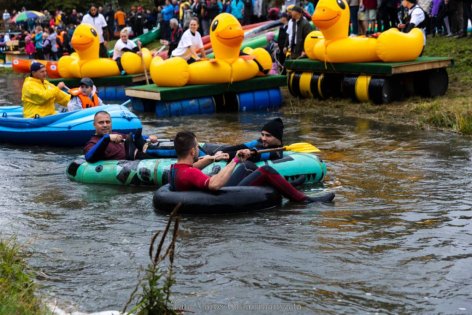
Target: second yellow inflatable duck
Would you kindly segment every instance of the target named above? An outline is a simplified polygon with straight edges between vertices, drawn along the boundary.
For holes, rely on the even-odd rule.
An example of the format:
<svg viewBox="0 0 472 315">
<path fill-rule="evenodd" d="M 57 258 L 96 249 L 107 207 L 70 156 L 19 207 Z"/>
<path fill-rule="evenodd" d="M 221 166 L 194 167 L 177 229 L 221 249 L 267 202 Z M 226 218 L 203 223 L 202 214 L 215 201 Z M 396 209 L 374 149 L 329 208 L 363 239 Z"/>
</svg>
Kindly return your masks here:
<svg viewBox="0 0 472 315">
<path fill-rule="evenodd" d="M 121 74 L 115 61 L 108 58 L 99 58 L 99 38 L 94 26 L 85 23 L 79 25 L 75 30 L 71 39 L 71 46 L 77 51 L 69 56 L 62 56 L 58 62 L 58 70 L 61 77 L 66 78 L 76 78 L 89 77 L 94 78 L 101 77 L 116 76 Z M 143 62 L 140 56 L 134 53 L 129 52 L 125 52 L 122 57 L 122 65 L 127 74 L 131 74 L 142 73 L 144 70 L 142 66 Z M 142 51 L 143 58 L 148 69 L 152 57 L 149 49 L 143 48 Z"/>
<path fill-rule="evenodd" d="M 320 29 L 322 36 L 316 31 L 311 33 L 306 39 L 304 45 L 305 51 L 310 59 L 315 59 L 327 62 L 338 63 L 379 61 L 390 62 L 396 62 L 414 60 L 422 53 L 424 39 L 422 31 L 417 28 L 412 29 L 409 33 L 401 33 L 398 29 L 392 28 L 380 34 L 378 38 L 358 37 L 348 37 L 350 12 L 349 6 L 345 0 L 320 0 L 312 17 L 313 23 Z"/>
<path fill-rule="evenodd" d="M 244 39 L 244 32 L 239 22 L 233 15 L 226 13 L 221 13 L 213 21 L 210 27 L 210 38 L 212 45 L 215 59 L 199 61 L 188 65 L 185 59 L 178 57 L 163 60 L 159 57 L 154 57 L 151 63 L 150 72 L 153 82 L 160 86 L 183 86 L 189 84 L 201 84 L 224 83 L 247 80 L 256 76 L 263 72 L 267 72 L 271 69 L 272 63 L 270 55 L 264 48 L 257 48 L 253 50 L 245 50 L 246 56 L 240 56 L 240 51 L 241 45 Z"/>
</svg>

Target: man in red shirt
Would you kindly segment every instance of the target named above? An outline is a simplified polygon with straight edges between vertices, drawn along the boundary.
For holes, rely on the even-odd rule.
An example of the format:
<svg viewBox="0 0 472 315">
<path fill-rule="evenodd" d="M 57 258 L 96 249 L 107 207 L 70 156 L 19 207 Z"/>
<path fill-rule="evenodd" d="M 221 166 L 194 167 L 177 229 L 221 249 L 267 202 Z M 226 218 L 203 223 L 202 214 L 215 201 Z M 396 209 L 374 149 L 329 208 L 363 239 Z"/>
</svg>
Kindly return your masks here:
<svg viewBox="0 0 472 315">
<path fill-rule="evenodd" d="M 195 135 L 188 131 L 178 132 L 174 140 L 174 146 L 178 159 L 177 163 L 171 166 L 169 179 L 171 190 L 178 191 L 201 190 L 209 190 L 213 191 L 218 190 L 224 186 L 229 182 L 234 170 L 238 164 L 250 157 L 251 153 L 249 149 L 238 150 L 235 157 L 217 174 L 211 177 L 205 174 L 200 170 L 215 160 L 229 159 L 228 153 L 217 152 L 214 156 L 208 156 L 198 159 L 199 155 L 198 143 Z M 308 203 L 317 201 L 326 202 L 332 201 L 334 197 L 334 193 L 327 193 L 319 197 L 309 197 L 296 189 L 279 174 L 276 170 L 266 165 L 258 168 L 249 175 L 243 178 L 237 185 L 240 186 L 260 186 L 264 185 L 271 186 L 284 196 L 292 201 Z"/>
</svg>

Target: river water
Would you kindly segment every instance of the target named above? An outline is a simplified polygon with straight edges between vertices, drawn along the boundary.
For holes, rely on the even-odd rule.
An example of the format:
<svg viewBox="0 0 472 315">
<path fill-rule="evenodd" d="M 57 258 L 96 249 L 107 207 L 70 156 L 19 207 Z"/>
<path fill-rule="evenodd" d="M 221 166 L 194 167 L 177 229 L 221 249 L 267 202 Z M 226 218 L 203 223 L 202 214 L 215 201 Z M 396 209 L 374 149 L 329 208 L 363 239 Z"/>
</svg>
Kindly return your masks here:
<svg viewBox="0 0 472 315">
<path fill-rule="evenodd" d="M 277 210 L 248 214 L 182 218 L 175 259 L 175 284 L 172 288 L 172 300 L 177 307 L 199 314 L 311 314 L 315 313 L 332 314 L 472 314 L 472 161 L 472 139 L 454 134 L 381 124 L 356 119 L 325 117 L 301 110 L 297 113 L 286 109 L 280 113 L 286 125 L 285 143 L 308 141 L 322 149 L 321 155 L 327 163 L 329 175 L 324 186 L 337 192 L 334 204 L 299 205 L 287 203 Z M 85 185 L 69 181 L 64 173 L 68 163 L 81 153 L 81 149 L 67 149 L 2 145 L 0 149 L 0 223 L 2 237 L 14 235 L 29 249 L 28 263 L 37 270 L 41 293 L 47 300 L 55 300 L 58 306 L 69 311 L 89 312 L 110 309 L 121 310 L 149 261 L 148 254 L 149 242 L 153 232 L 164 229 L 168 216 L 152 212 L 152 189 L 110 186 Z M 162 119 L 143 117 L 145 133 L 156 133 L 161 137 L 172 137 L 178 129 L 194 130 L 201 141 L 235 142 L 254 139 L 264 121 L 279 114 L 234 114 Z M 0 100 L 14 104 L 19 92 L 2 90 Z M 3 85 L 18 86 L 15 79 L 9 78 Z"/>
</svg>

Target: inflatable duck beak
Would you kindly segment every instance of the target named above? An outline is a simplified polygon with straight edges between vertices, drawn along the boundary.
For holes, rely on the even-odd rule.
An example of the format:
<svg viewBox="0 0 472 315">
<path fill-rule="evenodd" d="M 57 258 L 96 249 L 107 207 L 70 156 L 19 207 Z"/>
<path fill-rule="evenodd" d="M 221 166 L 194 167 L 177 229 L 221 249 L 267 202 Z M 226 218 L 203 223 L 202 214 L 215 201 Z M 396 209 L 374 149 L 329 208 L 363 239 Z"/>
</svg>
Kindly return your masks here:
<svg viewBox="0 0 472 315">
<path fill-rule="evenodd" d="M 319 28 L 322 29 L 326 29 L 337 23 L 341 17 L 342 13 L 338 10 L 335 10 L 331 8 L 323 6 L 318 6 L 313 15 L 312 18 L 313 23 Z"/>
<path fill-rule="evenodd" d="M 233 47 L 239 47 L 244 39 L 244 32 L 239 24 L 233 24 L 229 25 L 216 33 L 216 37 L 220 43 L 226 46 Z"/>
</svg>

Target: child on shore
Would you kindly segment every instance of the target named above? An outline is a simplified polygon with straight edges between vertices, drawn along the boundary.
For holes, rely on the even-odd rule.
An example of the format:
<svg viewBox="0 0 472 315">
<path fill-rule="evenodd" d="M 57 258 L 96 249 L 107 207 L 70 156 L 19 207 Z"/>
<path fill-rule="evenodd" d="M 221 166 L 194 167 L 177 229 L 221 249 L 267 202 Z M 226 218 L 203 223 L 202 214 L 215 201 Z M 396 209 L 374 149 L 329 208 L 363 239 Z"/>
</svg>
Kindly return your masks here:
<svg viewBox="0 0 472 315">
<path fill-rule="evenodd" d="M 25 38 L 25 51 L 28 56 L 28 59 L 34 59 L 34 55 L 36 52 L 35 46 L 30 35 L 27 35 Z"/>
</svg>

